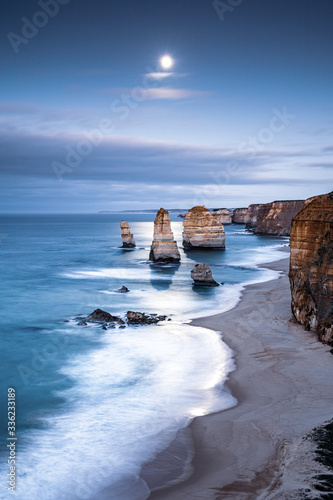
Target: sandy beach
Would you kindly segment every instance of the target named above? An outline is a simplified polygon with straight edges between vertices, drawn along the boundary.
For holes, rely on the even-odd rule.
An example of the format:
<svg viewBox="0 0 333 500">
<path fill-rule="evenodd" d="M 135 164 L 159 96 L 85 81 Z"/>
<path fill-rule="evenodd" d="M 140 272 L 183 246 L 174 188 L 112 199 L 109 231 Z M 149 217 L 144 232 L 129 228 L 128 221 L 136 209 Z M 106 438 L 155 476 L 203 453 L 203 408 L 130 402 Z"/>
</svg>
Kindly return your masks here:
<svg viewBox="0 0 333 500">
<path fill-rule="evenodd" d="M 297 498 L 295 492 L 306 486 L 302 481 L 311 472 L 301 469 L 306 467 L 304 457 L 304 436 L 314 428 L 333 418 L 333 358 L 329 347 L 320 343 L 314 333 L 306 331 L 293 320 L 290 307 L 290 295 L 288 275 L 289 257 L 273 263 L 262 266 L 282 272 L 279 279 L 246 287 L 241 300 L 234 309 L 225 313 L 194 320 L 192 324 L 220 331 L 224 340 L 234 351 L 236 370 L 230 374 L 226 387 L 239 402 L 236 406 L 228 410 L 194 419 L 189 429 L 192 435 L 194 455 L 190 477 L 182 483 L 151 493 L 150 500 L 270 499 Z"/>
</svg>

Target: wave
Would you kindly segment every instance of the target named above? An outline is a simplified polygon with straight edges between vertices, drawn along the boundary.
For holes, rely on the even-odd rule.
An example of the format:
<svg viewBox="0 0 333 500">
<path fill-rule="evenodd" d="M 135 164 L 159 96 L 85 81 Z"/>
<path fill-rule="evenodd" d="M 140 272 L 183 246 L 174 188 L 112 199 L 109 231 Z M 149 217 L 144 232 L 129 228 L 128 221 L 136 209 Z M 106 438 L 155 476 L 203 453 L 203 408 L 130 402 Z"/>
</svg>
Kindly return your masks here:
<svg viewBox="0 0 333 500">
<path fill-rule="evenodd" d="M 21 438 L 19 487 L 15 497 L 19 500 L 33 500 L 40 498 L 47 500 L 103 498 L 99 494 L 106 488 L 110 488 L 108 499 L 127 500 L 136 492 L 133 498 L 138 499 L 137 488 L 141 488 L 143 498 L 147 498 L 145 484 L 138 479 L 142 464 L 153 458 L 173 441 L 179 429 L 184 427 L 196 416 L 228 408 L 236 404 L 236 400 L 221 389 L 234 365 L 231 350 L 222 343 L 218 334 L 206 329 L 182 325 L 169 325 L 134 328 L 103 337 L 103 346 L 86 354 L 74 356 L 59 372 L 75 382 L 74 387 L 54 394 L 66 401 L 60 413 L 42 418 L 43 429 L 31 431 Z"/>
</svg>

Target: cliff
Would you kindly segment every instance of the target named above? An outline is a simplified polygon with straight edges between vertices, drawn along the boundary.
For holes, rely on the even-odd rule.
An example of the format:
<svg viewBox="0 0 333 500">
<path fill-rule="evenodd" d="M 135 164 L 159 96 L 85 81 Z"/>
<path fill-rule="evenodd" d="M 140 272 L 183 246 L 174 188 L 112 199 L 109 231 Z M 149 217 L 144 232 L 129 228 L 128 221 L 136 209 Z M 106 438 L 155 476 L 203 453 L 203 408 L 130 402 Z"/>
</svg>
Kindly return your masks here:
<svg viewBox="0 0 333 500">
<path fill-rule="evenodd" d="M 228 209 L 226 208 L 222 208 L 220 209 L 215 209 L 211 210 L 211 214 L 215 217 L 216 217 L 219 223 L 221 224 L 228 225 L 232 223 L 232 217 Z"/>
<path fill-rule="evenodd" d="M 262 204 L 250 204 L 248 208 L 248 219 L 246 223 L 246 229 L 248 229 L 250 230 L 257 226 L 257 221 L 259 208 L 263 206 Z"/>
<path fill-rule="evenodd" d="M 237 224 L 247 224 L 249 221 L 249 215 L 248 208 L 237 208 L 233 210 L 232 223 Z"/>
<path fill-rule="evenodd" d="M 278 201 L 258 206 L 256 226 L 253 229 L 254 234 L 261 235 L 272 235 L 289 236 L 290 234 L 292 220 L 300 211 L 304 206 L 304 200 L 299 200 L 295 201 Z"/>
<path fill-rule="evenodd" d="M 181 258 L 178 247 L 171 229 L 171 221 L 168 213 L 169 212 L 162 208 L 157 213 L 154 223 L 154 235 L 150 253 L 149 259 L 153 261 L 168 262 L 179 262 Z"/>
<path fill-rule="evenodd" d="M 291 289 L 292 301 L 291 307 L 296 320 L 309 330 L 315 330 L 318 334 L 320 340 L 327 343 L 333 344 L 333 192 L 328 194 L 318 197 L 307 203 L 303 209 L 293 220 L 290 238 L 290 245 L 291 251 L 289 276 Z"/>
<path fill-rule="evenodd" d="M 122 240 L 123 244 L 122 247 L 125 248 L 133 248 L 136 246 L 135 241 L 133 234 L 131 234 L 130 229 L 128 223 L 122 220 L 120 223 L 120 225 L 122 233 Z"/>
<path fill-rule="evenodd" d="M 223 225 L 219 223 L 216 217 L 212 216 L 209 210 L 203 206 L 197 206 L 190 209 L 183 221 L 183 246 L 188 249 L 193 248 L 214 248 L 225 249 L 225 233 Z"/>
</svg>

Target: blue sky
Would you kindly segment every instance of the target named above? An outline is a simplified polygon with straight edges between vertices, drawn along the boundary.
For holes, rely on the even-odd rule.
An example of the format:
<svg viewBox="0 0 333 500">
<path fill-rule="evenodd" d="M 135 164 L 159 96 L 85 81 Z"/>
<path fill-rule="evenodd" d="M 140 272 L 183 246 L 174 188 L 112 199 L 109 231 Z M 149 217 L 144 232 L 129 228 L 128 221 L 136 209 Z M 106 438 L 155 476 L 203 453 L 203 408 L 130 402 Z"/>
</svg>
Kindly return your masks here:
<svg viewBox="0 0 333 500">
<path fill-rule="evenodd" d="M 211 207 L 234 207 L 280 199 L 301 199 L 332 190 L 333 114 L 333 34 L 332 30 L 333 6 L 331 0 L 230 0 L 215 2 L 200 0 L 167 1 L 163 0 L 113 2 L 77 0 L 43 0 L 37 1 L 5 0 L 0 22 L 1 34 L 0 128 L 1 132 L 0 165 L 1 188 L 0 212 L 92 212 L 103 210 L 190 207 L 199 203 Z M 170 53 L 175 65 L 168 71 L 160 67 L 159 58 Z"/>
</svg>

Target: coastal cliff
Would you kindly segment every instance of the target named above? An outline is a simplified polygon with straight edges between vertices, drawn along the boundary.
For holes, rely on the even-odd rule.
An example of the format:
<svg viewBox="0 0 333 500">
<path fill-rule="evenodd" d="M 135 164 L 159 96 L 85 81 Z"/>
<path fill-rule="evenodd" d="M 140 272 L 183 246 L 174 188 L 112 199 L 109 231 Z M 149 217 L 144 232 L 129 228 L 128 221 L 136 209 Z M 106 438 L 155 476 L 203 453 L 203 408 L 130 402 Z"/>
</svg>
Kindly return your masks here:
<svg viewBox="0 0 333 500">
<path fill-rule="evenodd" d="M 289 236 L 290 234 L 292 220 L 300 211 L 304 206 L 304 200 L 291 201 L 274 201 L 274 202 L 258 206 L 257 216 L 257 220 L 253 230 L 254 234 L 261 235 L 270 235 Z"/>
<path fill-rule="evenodd" d="M 128 223 L 123 220 L 120 222 L 120 226 L 122 233 L 122 240 L 123 244 L 122 247 L 125 248 L 134 248 L 136 245 L 135 240 L 133 234 L 131 234 L 130 229 L 130 225 L 129 227 Z"/>
<path fill-rule="evenodd" d="M 293 220 L 290 238 L 290 245 L 291 251 L 289 275 L 292 299 L 292 311 L 297 321 L 302 324 L 308 330 L 315 330 L 318 334 L 320 340 L 326 343 L 333 344 L 333 192 L 317 197 L 307 203 L 303 209 Z"/>
<path fill-rule="evenodd" d="M 222 208 L 220 209 L 215 209 L 211 210 L 211 214 L 215 217 L 216 217 L 219 223 L 225 225 L 230 225 L 232 222 L 232 217 L 228 209 L 226 208 Z"/>
<path fill-rule="evenodd" d="M 248 208 L 247 220 L 246 225 L 246 229 L 252 230 L 252 229 L 256 227 L 257 223 L 258 214 L 259 208 L 263 206 L 262 204 L 250 204 Z"/>
<path fill-rule="evenodd" d="M 232 223 L 237 224 L 247 224 L 249 220 L 249 215 L 248 208 L 237 208 L 235 209 L 234 209 L 232 217 Z"/>
<path fill-rule="evenodd" d="M 157 213 L 154 223 L 154 235 L 151 247 L 149 259 L 158 262 L 179 262 L 181 258 L 177 243 L 174 239 L 173 233 L 171 229 L 171 222 L 168 211 L 162 208 Z"/>
<path fill-rule="evenodd" d="M 212 216 L 209 210 L 203 206 L 197 206 L 190 209 L 183 221 L 183 246 L 188 249 L 193 248 L 214 248 L 225 249 L 225 233 L 223 225 L 219 223 L 216 217 Z"/>
</svg>

